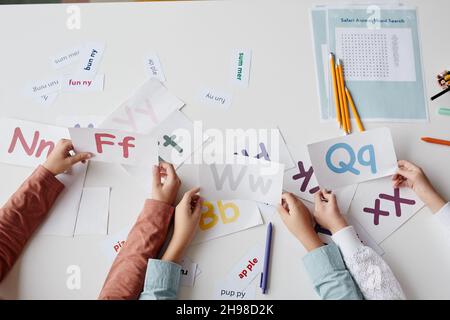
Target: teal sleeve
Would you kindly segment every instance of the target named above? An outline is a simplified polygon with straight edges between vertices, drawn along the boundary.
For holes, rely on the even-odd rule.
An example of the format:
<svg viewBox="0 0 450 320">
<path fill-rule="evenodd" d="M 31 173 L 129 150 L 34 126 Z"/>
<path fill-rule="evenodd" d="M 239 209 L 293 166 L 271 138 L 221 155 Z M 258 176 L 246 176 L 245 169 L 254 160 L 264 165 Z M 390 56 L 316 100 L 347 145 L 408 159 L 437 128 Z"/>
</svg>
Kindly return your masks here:
<svg viewBox="0 0 450 320">
<path fill-rule="evenodd" d="M 175 263 L 153 259 L 149 259 L 148 262 L 143 291 L 138 299 L 143 300 L 173 300 L 177 299 L 177 296 L 181 274 L 181 266 Z"/>
<path fill-rule="evenodd" d="M 316 249 L 310 252 L 304 256 L 303 261 L 305 267 L 313 283 L 316 293 L 323 299 L 346 300 L 362 300 L 363 297 L 359 289 L 353 280 L 350 273 L 346 268 L 338 248 L 335 244 L 329 244 Z"/>
</svg>

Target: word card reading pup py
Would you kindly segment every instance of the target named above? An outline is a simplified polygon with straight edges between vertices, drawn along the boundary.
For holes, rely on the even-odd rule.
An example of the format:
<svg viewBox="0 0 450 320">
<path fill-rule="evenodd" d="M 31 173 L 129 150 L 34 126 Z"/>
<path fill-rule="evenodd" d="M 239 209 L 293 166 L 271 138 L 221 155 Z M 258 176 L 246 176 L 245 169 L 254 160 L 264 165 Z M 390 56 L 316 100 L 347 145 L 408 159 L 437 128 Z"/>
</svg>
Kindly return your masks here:
<svg viewBox="0 0 450 320">
<path fill-rule="evenodd" d="M 321 187 L 331 190 L 362 182 L 379 178 L 395 174 L 397 167 L 397 160 L 390 130 L 386 128 L 382 128 L 324 141 L 308 145 L 309 156 L 318 182 Z"/>
<path fill-rule="evenodd" d="M 83 128 L 70 128 L 69 130 L 72 141 L 76 151 L 81 152 L 89 152 L 94 155 L 91 161 L 96 161 L 125 164 L 135 166 L 146 166 L 148 167 L 157 162 L 158 153 L 157 148 L 157 141 L 153 138 L 149 136 L 115 130 Z"/>
</svg>

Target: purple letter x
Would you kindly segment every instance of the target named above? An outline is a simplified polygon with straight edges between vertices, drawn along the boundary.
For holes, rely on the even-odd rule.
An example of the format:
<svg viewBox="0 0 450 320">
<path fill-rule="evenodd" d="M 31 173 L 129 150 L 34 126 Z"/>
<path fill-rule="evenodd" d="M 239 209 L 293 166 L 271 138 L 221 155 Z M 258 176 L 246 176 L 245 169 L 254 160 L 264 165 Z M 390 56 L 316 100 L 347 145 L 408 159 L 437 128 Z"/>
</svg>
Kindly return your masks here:
<svg viewBox="0 0 450 320">
<path fill-rule="evenodd" d="M 380 199 L 376 199 L 375 202 L 375 208 L 364 208 L 363 211 L 367 213 L 372 213 L 374 216 L 374 225 L 378 225 L 379 223 L 379 217 L 382 216 L 389 216 L 389 212 L 381 210 L 380 209 Z"/>
<path fill-rule="evenodd" d="M 392 201 L 395 203 L 396 216 L 401 218 L 401 204 L 414 205 L 416 202 L 413 200 L 408 199 L 400 197 L 400 191 L 397 187 L 395 190 L 394 188 L 394 194 L 393 196 L 385 194 L 379 194 L 379 198 L 387 200 Z"/>
</svg>

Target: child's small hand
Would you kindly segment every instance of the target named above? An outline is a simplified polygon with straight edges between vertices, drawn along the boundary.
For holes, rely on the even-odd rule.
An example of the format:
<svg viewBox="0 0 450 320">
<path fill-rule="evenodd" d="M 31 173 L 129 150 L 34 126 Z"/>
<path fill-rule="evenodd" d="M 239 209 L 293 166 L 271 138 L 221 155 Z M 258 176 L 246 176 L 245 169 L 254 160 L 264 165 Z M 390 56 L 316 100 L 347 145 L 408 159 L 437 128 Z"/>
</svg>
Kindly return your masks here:
<svg viewBox="0 0 450 320">
<path fill-rule="evenodd" d="M 71 141 L 72 140 L 62 139 L 56 145 L 46 160 L 43 166 L 55 176 L 59 174 L 63 173 L 67 171 L 74 165 L 79 162 L 83 162 L 87 160 L 93 156 L 89 153 L 78 153 L 72 156 L 70 152 L 75 150 Z"/>
<path fill-rule="evenodd" d="M 315 193 L 315 207 L 314 216 L 316 221 L 323 227 L 327 229 L 333 233 L 333 234 L 344 228 L 348 226 L 348 225 L 345 219 L 341 214 L 338 207 L 335 194 L 324 190 L 321 190 Z"/>
<path fill-rule="evenodd" d="M 153 178 L 152 195 L 152 199 L 164 202 L 170 205 L 174 205 L 178 191 L 181 185 L 181 181 L 177 175 L 173 165 L 166 163 L 162 162 L 159 166 L 153 166 Z M 164 183 L 162 180 L 163 177 Z"/>
<path fill-rule="evenodd" d="M 405 160 L 401 160 L 397 162 L 399 167 L 397 173 L 393 177 L 393 184 L 394 188 L 405 187 L 411 188 L 416 194 L 431 210 L 434 213 L 438 212 L 446 203 L 443 198 L 439 195 L 430 182 L 421 168 Z"/>
<path fill-rule="evenodd" d="M 314 230 L 312 217 L 309 211 L 302 202 L 290 193 L 284 193 L 282 196 L 282 205 L 279 205 L 278 211 L 283 221 L 292 234 L 301 242 L 307 251 L 311 251 L 324 245 Z"/>
<path fill-rule="evenodd" d="M 175 210 L 174 230 L 172 238 L 167 249 L 162 258 L 162 260 L 170 261 L 178 263 L 182 260 L 185 251 L 190 244 L 196 233 L 201 215 L 203 200 L 198 194 L 200 188 L 194 188 L 184 194 L 183 198 L 177 206 Z"/>
</svg>

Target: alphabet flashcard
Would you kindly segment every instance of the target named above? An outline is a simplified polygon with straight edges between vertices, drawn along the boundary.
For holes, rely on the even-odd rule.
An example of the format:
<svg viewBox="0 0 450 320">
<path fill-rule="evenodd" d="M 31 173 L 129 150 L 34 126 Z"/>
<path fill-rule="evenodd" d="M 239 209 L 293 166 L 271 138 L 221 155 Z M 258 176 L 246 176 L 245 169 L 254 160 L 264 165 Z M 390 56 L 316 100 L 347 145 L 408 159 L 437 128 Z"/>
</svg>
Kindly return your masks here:
<svg viewBox="0 0 450 320">
<path fill-rule="evenodd" d="M 215 200 L 219 199 L 226 200 L 238 199 L 247 200 L 251 200 L 276 205 L 280 203 L 283 180 L 284 165 L 279 163 L 263 161 L 263 160 L 252 159 L 252 163 L 242 164 L 237 163 L 231 164 L 219 164 L 215 163 L 209 164 L 200 164 L 199 169 L 200 184 L 202 187 L 202 195 L 207 199 Z"/>
<path fill-rule="evenodd" d="M 139 166 L 151 168 L 151 166 L 158 163 L 157 141 L 153 138 L 147 135 L 143 135 L 116 130 L 97 129 L 85 128 L 69 128 L 69 132 L 74 146 L 77 152 L 89 152 L 93 154 L 91 161 L 97 161 L 114 163 L 118 163 L 126 165 Z"/>
<path fill-rule="evenodd" d="M 291 151 L 296 162 L 296 167 L 286 171 L 284 175 L 283 190 L 290 192 L 302 199 L 310 202 L 314 202 L 314 194 L 321 189 L 320 188 L 318 183 L 305 146 L 300 146 L 302 147 L 291 148 Z M 336 195 L 338 205 L 341 213 L 346 214 L 349 208 L 357 187 L 356 184 L 333 190 L 332 190 Z"/>
<path fill-rule="evenodd" d="M 393 189 L 391 177 L 387 177 L 374 180 L 359 184 L 354 198 L 349 211 L 349 215 L 360 223 L 363 227 L 378 244 L 389 236 L 421 209 L 424 205 L 411 189 L 405 188 Z"/>
<path fill-rule="evenodd" d="M 128 99 L 123 103 L 113 112 L 105 120 L 101 125 L 101 128 L 122 130 L 142 134 L 148 134 L 159 124 L 164 120 L 173 112 L 183 107 L 184 103 L 168 91 L 168 90 L 161 82 L 156 79 L 149 79 Z"/>
<path fill-rule="evenodd" d="M 225 201 L 221 200 L 215 201 L 205 201 L 203 203 L 202 215 L 199 223 L 199 227 L 196 236 L 193 241 L 193 244 L 204 242 L 230 234 L 251 228 L 252 227 L 263 224 L 263 221 L 257 204 L 253 201 L 237 200 Z"/>
<path fill-rule="evenodd" d="M 228 274 L 226 278 L 226 282 L 231 285 L 235 288 L 241 290 L 246 289 L 255 278 L 256 277 L 260 277 L 262 271 L 264 256 L 264 248 L 259 244 L 257 244 L 248 251 L 245 256 L 241 258 L 231 270 Z"/>
<path fill-rule="evenodd" d="M 395 174 L 397 167 L 397 160 L 391 134 L 388 128 L 377 129 L 311 144 L 308 147 L 311 162 L 318 182 L 321 187 L 331 190 L 362 182 Z"/>
<path fill-rule="evenodd" d="M 55 146 L 57 142 L 61 139 L 70 137 L 67 128 L 47 125 L 38 123 L 13 119 L 0 118 L 0 126 L 2 134 L 2 139 L 0 139 L 0 162 L 22 166 L 35 167 L 44 162 Z"/>
</svg>

